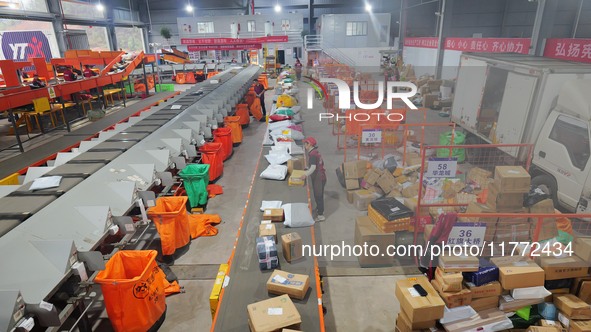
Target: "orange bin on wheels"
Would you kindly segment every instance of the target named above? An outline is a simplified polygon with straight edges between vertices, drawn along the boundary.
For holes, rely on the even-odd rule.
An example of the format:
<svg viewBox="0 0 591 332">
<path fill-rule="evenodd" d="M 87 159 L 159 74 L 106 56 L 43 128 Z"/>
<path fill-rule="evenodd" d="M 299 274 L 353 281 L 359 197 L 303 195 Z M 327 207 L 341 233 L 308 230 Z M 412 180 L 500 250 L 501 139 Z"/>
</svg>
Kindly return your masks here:
<svg viewBox="0 0 591 332">
<path fill-rule="evenodd" d="M 188 200 L 188 196 L 174 196 L 172 197 L 163 197 L 157 198 L 155 206 L 149 208 L 147 212 L 148 216 L 154 223 L 161 239 L 162 255 L 172 255 L 179 248 L 183 247 L 189 243 L 191 238 L 186 204 Z"/>
<path fill-rule="evenodd" d="M 239 145 L 242 141 L 243 134 L 242 133 L 242 128 L 240 124 L 240 116 L 228 116 L 224 118 L 224 120 L 225 126 L 231 128 L 231 133 L 233 145 L 235 146 Z"/>
<path fill-rule="evenodd" d="M 94 281 L 101 285 L 105 305 L 109 319 L 115 331 L 120 332 L 144 332 L 150 330 L 156 331 L 164 321 L 166 313 L 165 292 L 165 279 L 155 260 L 157 256 L 157 252 L 153 250 L 122 250 L 115 253 L 106 264 L 105 269 L 99 272 Z"/>
<path fill-rule="evenodd" d="M 236 109 L 235 116 L 241 117 L 240 118 L 239 123 L 243 128 L 247 127 L 250 123 L 249 106 L 248 104 L 238 104 L 236 105 Z"/>
<path fill-rule="evenodd" d="M 223 159 L 224 161 L 228 159 L 232 156 L 233 152 L 232 132 L 232 128 L 228 127 L 224 127 L 213 130 L 214 140 L 215 143 L 221 143 L 222 145 Z"/>
<path fill-rule="evenodd" d="M 265 89 L 265 90 L 268 89 L 268 77 L 267 73 L 263 73 L 259 75 L 258 81 L 261 82 L 261 83 Z"/>
<path fill-rule="evenodd" d="M 209 173 L 209 180 L 213 181 L 219 178 L 223 173 L 223 160 L 222 143 L 207 143 L 198 149 L 202 154 L 202 164 L 210 164 Z"/>
</svg>

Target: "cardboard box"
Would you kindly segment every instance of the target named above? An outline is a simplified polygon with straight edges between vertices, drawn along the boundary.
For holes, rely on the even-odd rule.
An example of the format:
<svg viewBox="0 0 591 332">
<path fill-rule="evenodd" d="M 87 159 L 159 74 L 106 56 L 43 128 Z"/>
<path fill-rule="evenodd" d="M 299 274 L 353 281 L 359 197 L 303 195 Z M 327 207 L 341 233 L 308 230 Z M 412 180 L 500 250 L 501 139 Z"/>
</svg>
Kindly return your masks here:
<svg viewBox="0 0 591 332">
<path fill-rule="evenodd" d="M 474 272 L 478 271 L 479 267 L 479 261 L 477 257 L 467 256 L 455 256 L 452 255 L 448 256 L 439 256 L 439 267 L 446 272 Z"/>
<path fill-rule="evenodd" d="M 572 320 L 569 326 L 569 332 L 591 332 L 591 320 Z"/>
<path fill-rule="evenodd" d="M 471 303 L 470 305 L 475 311 L 479 312 L 490 309 L 498 309 L 499 303 L 499 296 L 493 296 L 491 297 L 473 298 Z"/>
<path fill-rule="evenodd" d="M 482 214 L 483 213 L 496 213 L 496 211 L 490 207 L 486 205 L 475 202 L 472 202 L 467 205 L 466 213 Z M 461 217 L 458 221 L 465 222 L 483 222 L 488 224 L 492 223 L 496 223 L 498 219 L 497 217 L 483 218 L 469 218 Z"/>
<path fill-rule="evenodd" d="M 441 269 L 436 269 L 435 277 L 441 285 L 442 291 L 447 292 L 458 292 L 462 290 L 463 286 L 463 275 L 458 272 L 450 273 L 446 273 Z"/>
<path fill-rule="evenodd" d="M 363 160 L 359 160 L 357 161 L 352 161 L 346 162 L 343 164 L 344 172 L 345 179 L 359 179 L 363 178 L 367 170 L 367 161 Z"/>
<path fill-rule="evenodd" d="M 299 157 L 293 157 L 287 162 L 288 172 L 291 175 L 294 170 L 304 170 L 305 166 L 304 158 L 301 156 L 297 156 Z"/>
<path fill-rule="evenodd" d="M 364 179 L 369 185 L 376 185 L 377 181 L 384 171 L 380 169 L 371 169 L 365 174 Z"/>
<path fill-rule="evenodd" d="M 360 216 L 356 218 L 354 240 L 356 245 L 362 246 L 366 243 L 368 247 L 375 245 L 378 247 L 381 253 L 385 253 L 388 246 L 395 244 L 395 233 L 385 233 L 376 227 L 368 216 Z M 359 255 L 357 258 L 361 267 L 390 266 L 393 264 L 393 257 L 388 255 L 381 256 L 381 255 L 374 257 L 368 254 L 368 256 Z"/>
<path fill-rule="evenodd" d="M 478 184 L 482 189 L 487 188 L 487 186 L 492 179 L 492 172 L 483 169 L 478 167 L 474 167 L 469 170 L 467 174 L 466 182 L 473 182 Z"/>
<path fill-rule="evenodd" d="M 288 184 L 290 186 L 296 186 L 300 187 L 305 185 L 306 181 L 305 179 L 302 179 L 302 176 L 305 176 L 305 171 L 301 170 L 293 170 L 290 176 L 289 175 Z"/>
<path fill-rule="evenodd" d="M 496 297 L 500 296 L 502 292 L 502 288 L 500 282 L 494 282 L 486 284 L 481 286 L 476 286 L 475 284 L 468 282 L 470 283 L 466 283 L 466 286 L 472 293 L 473 300 L 474 299 L 489 297 Z"/>
<path fill-rule="evenodd" d="M 567 288 L 560 288 L 558 289 L 547 289 L 548 291 L 552 293 L 552 294 L 544 298 L 544 301 L 547 302 L 553 302 L 554 296 L 556 295 L 565 294 L 569 294 L 569 289 Z"/>
<path fill-rule="evenodd" d="M 523 203 L 524 197 L 523 193 L 501 193 L 494 183 L 490 183 L 488 186 L 487 205 L 494 209 L 498 211 L 505 209 L 519 209 L 523 207 Z"/>
<path fill-rule="evenodd" d="M 218 271 L 209 299 L 210 303 L 210 308 L 212 319 L 214 319 L 217 309 L 219 301 L 219 297 L 223 286 L 224 280 L 228 270 L 228 264 L 221 264 Z"/>
<path fill-rule="evenodd" d="M 421 156 L 417 153 L 411 152 L 412 153 L 407 153 L 406 158 L 406 165 L 409 166 L 420 165 L 422 164 L 422 160 Z"/>
<path fill-rule="evenodd" d="M 574 251 L 575 255 L 576 255 L 584 261 L 589 262 L 591 262 L 591 238 L 587 237 L 583 238 L 584 237 L 580 237 L 575 240 L 574 249 Z"/>
<path fill-rule="evenodd" d="M 583 277 L 588 275 L 589 266 L 589 262 L 584 262 L 579 258 L 575 256 L 562 258 L 550 256 L 552 257 L 540 257 L 539 262 L 540 267 L 545 271 L 545 280 L 553 280 Z"/>
<path fill-rule="evenodd" d="M 309 275 L 294 274 L 276 269 L 269 278 L 266 285 L 268 293 L 279 295 L 287 294 L 289 297 L 301 300 L 303 300 L 305 297 L 309 288 Z"/>
<path fill-rule="evenodd" d="M 346 179 L 345 182 L 347 191 L 348 190 L 355 190 L 360 188 L 359 180 L 357 179 Z"/>
<path fill-rule="evenodd" d="M 348 190 L 347 193 L 347 199 L 348 203 L 353 204 L 353 198 L 354 190 Z"/>
<path fill-rule="evenodd" d="M 286 329 L 285 328 L 280 331 L 282 332 L 303 332 L 299 330 L 287 329 Z"/>
<path fill-rule="evenodd" d="M 279 263 L 277 252 L 277 248 L 274 241 L 272 237 L 256 237 L 256 247 L 260 270 L 272 270 L 278 267 Z"/>
<path fill-rule="evenodd" d="M 353 196 L 353 204 L 357 209 L 361 211 L 365 211 L 367 210 L 370 203 L 378 197 L 373 193 L 367 190 L 363 189 L 360 190 L 358 190 L 354 191 Z"/>
<path fill-rule="evenodd" d="M 265 209 L 263 215 L 263 220 L 270 220 L 273 222 L 283 222 L 284 220 L 284 212 L 282 208 L 273 208 L 269 209 Z"/>
<path fill-rule="evenodd" d="M 436 326 L 436 320 L 429 321 L 423 322 L 412 322 L 404 312 L 400 311 L 397 317 L 396 322 L 397 327 L 402 331 L 412 331 L 419 330 L 428 329 Z"/>
<path fill-rule="evenodd" d="M 556 295 L 554 298 L 554 303 L 558 309 L 566 316 L 574 320 L 591 320 L 591 306 L 576 296 L 572 294 L 565 294 L 563 295 Z"/>
<path fill-rule="evenodd" d="M 570 293 L 573 294 L 578 294 L 582 286 L 585 281 L 591 281 L 591 276 L 587 276 L 585 277 L 581 277 L 573 279 L 571 283 L 570 289 Z"/>
<path fill-rule="evenodd" d="M 415 183 L 409 186 L 408 186 L 402 190 L 402 196 L 406 198 L 412 198 L 418 196 L 419 190 L 419 183 Z"/>
<path fill-rule="evenodd" d="M 529 174 L 523 167 L 519 166 L 496 166 L 495 169 L 494 182 L 500 193 L 525 193 L 529 192 L 531 183 L 531 178 Z"/>
<path fill-rule="evenodd" d="M 398 186 L 396 179 L 390 172 L 384 171 L 378 179 L 376 183 L 384 192 L 386 194 L 390 193 L 393 190 Z"/>
<path fill-rule="evenodd" d="M 448 308 L 453 308 L 466 305 L 470 305 L 472 298 L 471 292 L 467 289 L 463 289 L 458 292 L 443 292 L 441 283 L 438 280 L 434 279 L 431 282 L 434 288 L 436 289 Z"/>
<path fill-rule="evenodd" d="M 295 261 L 303 257 L 302 246 L 302 240 L 298 233 L 293 232 L 291 233 L 285 234 L 281 236 L 282 247 L 283 255 L 287 262 Z"/>
<path fill-rule="evenodd" d="M 398 280 L 396 283 L 396 288 L 395 293 L 397 298 L 400 303 L 401 311 L 405 313 L 411 322 L 415 323 L 422 322 L 428 322 L 443 318 L 445 304 L 436 291 L 429 282 L 427 278 L 423 276 L 418 276 L 420 277 Z M 422 296 L 412 287 L 418 284 L 427 292 L 427 296 Z"/>
<path fill-rule="evenodd" d="M 434 106 L 434 102 L 439 99 L 439 94 L 428 94 L 423 96 L 423 107 L 427 108 L 431 108 Z"/>
<path fill-rule="evenodd" d="M 591 304 L 591 281 L 584 281 L 581 286 L 577 294 L 578 297 L 585 302 L 589 304 Z"/>
<path fill-rule="evenodd" d="M 562 328 L 556 327 L 549 327 L 535 326 L 531 326 L 525 331 L 528 332 L 562 332 Z"/>
<path fill-rule="evenodd" d="M 539 236 L 537 239 L 534 239 L 535 235 L 535 231 L 538 223 L 539 223 L 539 219 L 533 217 L 530 221 L 532 225 L 531 229 L 531 233 L 532 239 L 537 241 L 541 241 L 553 238 L 558 236 L 558 228 L 556 222 L 557 218 L 546 218 L 542 219 L 542 221 Z M 548 214 L 554 214 L 555 211 L 552 199 L 545 199 L 533 205 L 529 209 L 529 213 Z M 559 217 L 559 214 L 556 215 Z"/>
<path fill-rule="evenodd" d="M 534 262 L 521 256 L 510 256 L 506 257 L 501 257 L 491 258 L 491 262 L 499 267 L 499 280 L 503 289 L 508 290 L 519 288 L 542 286 L 544 286 L 544 271 Z"/>
<path fill-rule="evenodd" d="M 496 225 L 495 239 L 494 241 L 498 243 L 519 242 L 526 242 L 530 240 L 530 224 L 526 218 L 515 218 L 524 220 L 521 222 L 515 222 L 513 221 L 501 222 L 500 218 L 499 221 Z"/>
<path fill-rule="evenodd" d="M 282 295 L 277 297 L 276 297 L 248 305 L 247 309 L 249 320 L 249 325 L 252 332 L 261 332 L 274 331 L 286 327 L 298 328 L 301 323 L 301 317 L 291 299 L 286 295 Z"/>
<path fill-rule="evenodd" d="M 408 207 L 411 211 L 416 214 L 417 213 L 418 199 L 417 197 L 412 197 L 410 198 L 404 198 L 404 205 Z M 422 207 L 420 211 L 421 216 L 424 216 L 429 215 L 429 208 L 427 207 Z"/>
<path fill-rule="evenodd" d="M 276 228 L 274 224 L 263 224 L 259 225 L 259 237 L 263 237 L 265 236 L 272 237 L 274 241 L 274 243 L 277 243 L 277 237 Z"/>
<path fill-rule="evenodd" d="M 562 327 L 562 325 L 560 325 L 560 322 L 554 320 L 550 320 L 542 319 L 540 321 L 540 326 L 545 327 Z"/>
</svg>

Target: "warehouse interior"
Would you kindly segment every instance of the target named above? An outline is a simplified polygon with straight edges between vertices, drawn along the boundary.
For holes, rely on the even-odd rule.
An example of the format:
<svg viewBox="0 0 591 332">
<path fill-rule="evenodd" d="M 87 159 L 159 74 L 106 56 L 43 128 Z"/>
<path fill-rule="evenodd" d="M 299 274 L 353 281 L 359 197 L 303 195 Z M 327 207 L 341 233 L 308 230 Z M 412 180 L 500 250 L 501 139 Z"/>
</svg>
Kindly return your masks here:
<svg viewBox="0 0 591 332">
<path fill-rule="evenodd" d="M 313 331 L 470 331 L 591 332 L 591 0 L 4 0 L 0 2 L 0 254 L 0 331 L 220 331 L 224 332 Z"/>
</svg>

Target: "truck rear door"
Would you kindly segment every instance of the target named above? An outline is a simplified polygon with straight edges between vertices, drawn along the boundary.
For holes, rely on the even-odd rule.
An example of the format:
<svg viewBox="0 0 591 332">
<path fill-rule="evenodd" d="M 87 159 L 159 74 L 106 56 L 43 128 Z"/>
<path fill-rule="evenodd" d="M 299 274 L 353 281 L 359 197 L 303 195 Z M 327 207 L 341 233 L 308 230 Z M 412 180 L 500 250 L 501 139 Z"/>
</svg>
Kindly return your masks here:
<svg viewBox="0 0 591 332">
<path fill-rule="evenodd" d="M 507 78 L 506 84 L 499 112 L 496 129 L 496 138 L 492 141 L 501 144 L 520 144 L 524 132 L 527 115 L 530 109 L 536 86 L 538 79 L 537 77 L 509 72 Z M 519 149 L 511 149 L 505 152 L 510 152 L 517 153 Z M 517 155 L 512 156 L 517 158 Z"/>
<path fill-rule="evenodd" d="M 557 196 L 558 200 L 574 210 L 577 206 L 585 183 L 591 167 L 589 161 L 590 152 L 589 137 L 589 126 L 587 122 L 572 116 L 556 111 L 552 111 L 541 132 L 534 150 L 533 163 L 553 176 L 556 180 L 558 189 Z"/>
<path fill-rule="evenodd" d="M 452 121 L 457 123 L 472 132 L 476 134 L 477 120 L 480 109 L 488 68 L 486 62 L 468 57 L 462 55 L 456 89 L 457 93 L 455 95 L 451 115 Z"/>
</svg>

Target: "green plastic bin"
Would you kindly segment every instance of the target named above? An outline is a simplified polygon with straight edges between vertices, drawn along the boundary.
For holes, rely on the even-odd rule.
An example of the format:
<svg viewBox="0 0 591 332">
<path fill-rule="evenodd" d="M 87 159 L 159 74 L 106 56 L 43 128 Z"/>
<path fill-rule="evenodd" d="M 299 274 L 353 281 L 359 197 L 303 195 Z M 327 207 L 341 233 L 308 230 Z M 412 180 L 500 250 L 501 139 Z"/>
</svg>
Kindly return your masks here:
<svg viewBox="0 0 591 332">
<path fill-rule="evenodd" d="M 187 193 L 191 207 L 195 207 L 206 204 L 208 197 L 207 186 L 209 183 L 209 172 L 210 164 L 190 164 L 183 168 L 179 174 L 179 175 L 183 180 L 185 189 Z"/>
<path fill-rule="evenodd" d="M 443 145 L 448 146 L 452 145 L 451 143 L 452 137 L 452 131 L 440 134 L 439 139 L 439 145 Z M 452 158 L 457 158 L 458 162 L 465 162 L 465 149 L 461 148 L 452 148 Z M 453 135 L 453 145 L 462 145 L 465 141 L 465 134 L 461 132 L 456 131 Z M 449 153 L 449 149 L 437 149 L 437 157 L 441 158 L 445 158 L 450 157 Z"/>
</svg>

